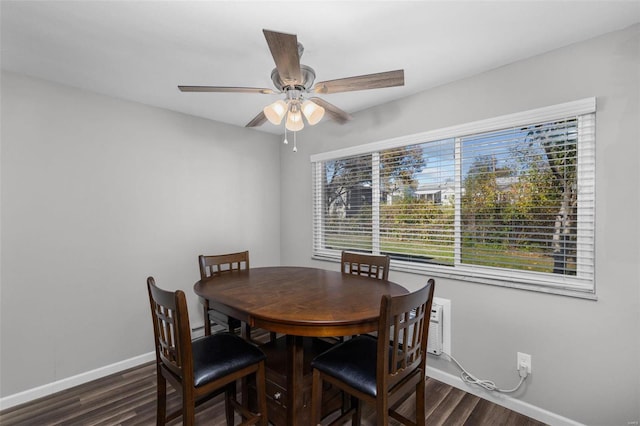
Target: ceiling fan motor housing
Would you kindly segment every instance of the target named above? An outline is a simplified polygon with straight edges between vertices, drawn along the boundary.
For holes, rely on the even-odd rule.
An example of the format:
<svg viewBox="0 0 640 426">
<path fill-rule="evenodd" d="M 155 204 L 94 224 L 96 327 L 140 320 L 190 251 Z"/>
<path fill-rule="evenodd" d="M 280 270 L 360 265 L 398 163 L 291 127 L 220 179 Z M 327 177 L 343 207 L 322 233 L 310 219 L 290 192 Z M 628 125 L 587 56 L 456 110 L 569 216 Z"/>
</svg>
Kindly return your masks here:
<svg viewBox="0 0 640 426">
<path fill-rule="evenodd" d="M 273 83 L 276 88 L 283 92 L 285 92 L 292 89 L 299 90 L 304 92 L 308 92 L 310 87 L 313 85 L 316 76 L 315 71 L 311 67 L 301 64 L 300 65 L 300 72 L 302 81 L 294 85 L 288 85 L 283 82 L 278 72 L 277 68 L 274 68 L 271 74 L 271 78 Z"/>
</svg>

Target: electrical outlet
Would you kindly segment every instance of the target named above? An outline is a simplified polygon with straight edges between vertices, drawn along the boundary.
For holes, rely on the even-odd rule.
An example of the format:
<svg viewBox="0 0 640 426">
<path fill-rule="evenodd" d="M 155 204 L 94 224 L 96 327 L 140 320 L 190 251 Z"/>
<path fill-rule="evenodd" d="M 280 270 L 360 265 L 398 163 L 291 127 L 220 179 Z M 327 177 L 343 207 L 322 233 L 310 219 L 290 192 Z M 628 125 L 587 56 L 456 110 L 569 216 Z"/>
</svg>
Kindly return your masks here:
<svg viewBox="0 0 640 426">
<path fill-rule="evenodd" d="M 530 374 L 532 370 L 532 359 L 531 355 L 519 352 L 517 352 L 517 364 L 516 368 L 519 372 L 521 366 L 524 365 L 526 366 L 526 370 L 528 374 Z"/>
</svg>

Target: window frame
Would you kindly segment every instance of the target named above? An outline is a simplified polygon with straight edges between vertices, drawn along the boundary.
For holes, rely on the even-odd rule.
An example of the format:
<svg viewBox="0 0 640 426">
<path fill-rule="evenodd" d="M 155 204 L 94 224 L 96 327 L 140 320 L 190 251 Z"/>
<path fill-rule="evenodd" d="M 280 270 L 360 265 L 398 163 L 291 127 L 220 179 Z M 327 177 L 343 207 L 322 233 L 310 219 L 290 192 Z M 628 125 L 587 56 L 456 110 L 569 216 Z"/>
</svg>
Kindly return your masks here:
<svg viewBox="0 0 640 426">
<path fill-rule="evenodd" d="M 340 254 L 339 250 L 321 249 L 317 239 L 323 238 L 322 219 L 322 167 L 324 162 L 357 155 L 372 154 L 372 164 L 377 164 L 380 151 L 389 149 L 450 139 L 455 139 L 456 196 L 455 201 L 455 220 L 456 236 L 460 231 L 460 190 L 461 180 L 460 139 L 468 135 L 495 131 L 511 127 L 525 126 L 537 123 L 578 117 L 579 144 L 578 153 L 578 210 L 589 214 L 592 221 L 590 227 L 582 228 L 582 222 L 578 222 L 578 251 L 586 255 L 591 265 L 587 275 L 578 270 L 576 276 L 572 276 L 475 265 L 458 264 L 457 260 L 454 266 L 421 263 L 395 259 L 391 260 L 391 270 L 441 277 L 456 280 L 494 285 L 596 300 L 595 263 L 595 127 L 596 97 L 579 100 L 472 122 L 463 124 L 316 154 L 309 156 L 312 166 L 313 232 L 312 259 L 338 261 Z M 376 182 L 377 167 L 373 167 L 373 191 L 379 191 L 379 186 Z M 589 199 L 582 199 L 580 195 L 586 192 L 594 195 Z M 584 135 L 586 119 L 590 134 Z M 374 229 L 379 222 L 374 219 L 372 223 Z M 456 242 L 455 251 L 461 247 Z M 376 245 L 374 240 L 374 254 Z"/>
</svg>

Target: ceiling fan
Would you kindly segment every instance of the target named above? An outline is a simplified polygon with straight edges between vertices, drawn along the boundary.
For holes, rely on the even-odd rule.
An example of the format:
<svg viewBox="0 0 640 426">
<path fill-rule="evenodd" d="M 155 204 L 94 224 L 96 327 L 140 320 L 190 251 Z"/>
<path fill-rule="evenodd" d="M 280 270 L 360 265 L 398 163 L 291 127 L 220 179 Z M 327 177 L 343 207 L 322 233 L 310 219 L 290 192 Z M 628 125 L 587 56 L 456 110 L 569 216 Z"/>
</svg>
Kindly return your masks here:
<svg viewBox="0 0 640 426">
<path fill-rule="evenodd" d="M 276 65 L 271 74 L 271 79 L 276 89 L 244 87 L 206 86 L 177 86 L 181 92 L 228 92 L 270 94 L 284 93 L 286 97 L 267 106 L 244 127 L 260 126 L 267 120 L 278 126 L 286 115 L 285 129 L 295 132 L 304 128 L 303 115 L 309 124 L 313 125 L 320 121 L 326 111 L 332 119 L 342 124 L 353 118 L 347 112 L 316 96 L 307 97 L 307 94 L 327 94 L 399 86 L 404 86 L 404 70 L 398 70 L 318 82 L 314 86 L 315 74 L 314 69 L 299 62 L 304 49 L 302 44 L 298 43 L 296 35 L 271 31 L 262 30 Z"/>
</svg>

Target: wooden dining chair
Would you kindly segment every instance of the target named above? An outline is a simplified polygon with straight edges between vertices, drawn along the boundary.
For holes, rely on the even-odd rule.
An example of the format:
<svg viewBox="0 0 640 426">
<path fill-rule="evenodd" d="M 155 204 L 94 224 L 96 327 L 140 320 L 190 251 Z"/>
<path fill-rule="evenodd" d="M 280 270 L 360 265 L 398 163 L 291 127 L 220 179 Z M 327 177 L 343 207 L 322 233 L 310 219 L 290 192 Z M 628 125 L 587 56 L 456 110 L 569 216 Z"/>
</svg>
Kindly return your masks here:
<svg viewBox="0 0 640 426">
<path fill-rule="evenodd" d="M 322 399 L 323 382 L 327 382 L 351 396 L 351 407 L 343 407 L 343 414 L 331 424 L 342 424 L 350 417 L 353 425 L 359 425 L 361 420 L 361 400 L 375 407 L 377 425 L 388 425 L 389 417 L 408 425 L 425 426 L 425 384 L 426 350 L 432 301 L 435 283 L 431 278 L 425 286 L 416 292 L 393 297 L 386 295 L 381 299 L 377 338 L 367 335 L 358 336 L 337 345 L 315 358 L 312 362 L 313 373 L 312 396 L 312 424 L 319 425 Z M 395 410 L 405 401 L 406 397 L 415 392 L 416 416 L 415 421 L 409 419 Z"/>
<path fill-rule="evenodd" d="M 341 272 L 346 273 L 371 277 L 383 280 L 388 280 L 390 257 L 387 255 L 377 255 L 344 251 L 342 251 L 341 258 Z"/>
<path fill-rule="evenodd" d="M 249 251 L 217 255 L 200 255 L 198 259 L 200 274 L 202 280 L 216 277 L 223 274 L 250 268 Z M 237 319 L 212 309 L 208 299 L 202 299 L 204 317 L 205 321 L 204 326 L 204 333 L 206 336 L 211 335 L 212 330 L 211 323 L 218 324 L 230 332 L 235 333 L 238 329 L 242 336 L 248 340 L 251 340 L 251 327 Z M 270 333 L 270 340 L 275 339 L 275 333 Z"/>
<path fill-rule="evenodd" d="M 228 426 L 233 424 L 235 410 L 241 415 L 247 425 L 268 425 L 267 412 L 265 372 L 265 355 L 259 348 L 234 334 L 223 333 L 202 337 L 192 341 L 185 293 L 180 290 L 173 292 L 165 291 L 157 287 L 153 277 L 148 277 L 147 282 L 154 332 L 157 378 L 157 425 L 164 425 L 167 421 L 182 416 L 183 425 L 193 425 L 195 420 L 195 406 L 219 394 L 220 390 L 225 389 L 225 403 L 226 421 Z M 236 394 L 236 380 L 243 379 L 255 374 L 258 413 L 252 413 L 244 406 L 238 402 Z M 166 411 L 167 381 L 182 395 L 182 407 L 169 415 Z"/>
<path fill-rule="evenodd" d="M 249 269 L 249 251 L 217 255 L 200 255 L 198 259 L 200 274 L 202 280 L 233 271 Z M 204 317 L 205 321 L 204 326 L 204 333 L 206 336 L 211 335 L 212 328 L 211 323 L 218 324 L 228 331 L 234 333 L 242 328 L 242 323 L 237 319 L 226 315 L 211 309 L 208 300 L 202 299 Z"/>
<path fill-rule="evenodd" d="M 341 256 L 341 271 L 344 273 L 369 277 L 382 280 L 388 280 L 390 260 L 389 255 L 375 255 L 371 254 L 342 251 Z M 340 342 L 344 341 L 344 337 L 340 336 L 333 339 Z M 376 336 L 375 332 L 370 334 Z"/>
</svg>

